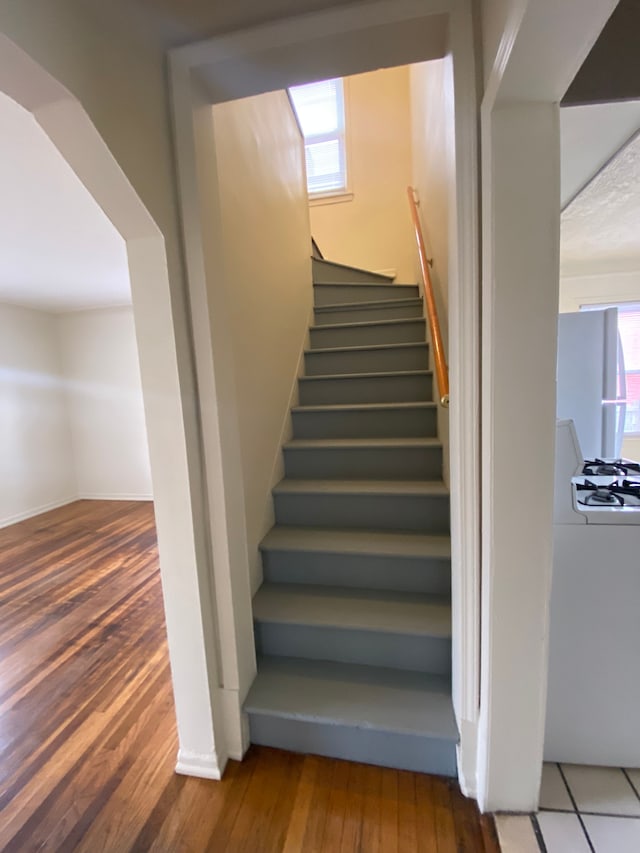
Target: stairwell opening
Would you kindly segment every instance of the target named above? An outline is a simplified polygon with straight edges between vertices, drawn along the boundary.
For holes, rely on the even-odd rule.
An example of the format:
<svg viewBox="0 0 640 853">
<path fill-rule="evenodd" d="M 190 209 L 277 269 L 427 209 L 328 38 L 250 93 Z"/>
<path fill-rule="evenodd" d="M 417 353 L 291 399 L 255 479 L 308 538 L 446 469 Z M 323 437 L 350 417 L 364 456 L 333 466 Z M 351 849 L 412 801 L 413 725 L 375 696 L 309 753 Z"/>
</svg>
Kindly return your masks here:
<svg viewBox="0 0 640 853">
<path fill-rule="evenodd" d="M 250 597 L 257 592 L 265 598 L 262 563 L 269 564 L 269 555 L 265 556 L 270 544 L 262 542 L 282 511 L 286 522 L 280 526 L 293 529 L 294 538 L 310 526 L 313 530 L 334 531 L 331 525 L 337 526 L 337 538 L 342 539 L 341 552 L 354 550 L 354 565 L 360 562 L 360 568 L 353 573 L 353 587 L 343 582 L 340 595 L 347 591 L 343 604 L 357 608 L 356 592 L 359 584 L 372 598 L 367 607 L 385 608 L 384 596 L 393 598 L 395 594 L 406 601 L 410 597 L 411 581 L 408 580 L 409 588 L 384 591 L 383 569 L 378 572 L 380 589 L 368 590 L 362 576 L 356 581 L 359 572 L 364 571 L 364 564 L 375 562 L 370 545 L 362 549 L 368 534 L 360 537 L 360 546 L 345 543 L 345 530 L 371 531 L 377 525 L 384 531 L 385 505 L 389 495 L 384 495 L 388 491 L 394 462 L 388 462 L 398 450 L 404 460 L 399 464 L 410 485 L 396 497 L 403 506 L 404 524 L 410 528 L 414 522 L 409 521 L 413 512 L 417 529 L 412 532 L 419 533 L 427 504 L 445 504 L 440 499 L 446 496 L 446 487 L 443 484 L 437 498 L 434 494 L 419 494 L 418 472 L 424 473 L 424 465 L 433 473 L 443 459 L 434 435 L 425 437 L 432 440 L 428 447 L 424 435 L 395 435 L 395 439 L 404 439 L 405 447 L 391 447 L 394 441 L 393 431 L 435 430 L 437 407 L 428 405 L 427 371 L 422 370 L 426 362 L 423 319 L 418 290 L 410 284 L 404 299 L 399 300 L 403 304 L 392 306 L 391 317 L 376 322 L 369 315 L 356 324 L 345 323 L 344 311 L 360 310 L 349 303 L 345 309 L 335 307 L 331 302 L 315 305 L 300 299 L 295 336 L 297 336 L 297 353 L 289 358 L 287 382 L 285 383 L 288 394 L 281 393 L 286 405 L 280 408 L 280 421 L 275 429 L 277 419 L 273 419 L 272 433 L 276 440 L 272 442 L 269 463 L 266 466 L 263 460 L 262 467 L 268 476 L 262 475 L 263 487 L 259 498 L 267 508 L 262 514 L 247 515 L 247 495 L 254 488 L 257 479 L 251 468 L 251 455 L 244 450 L 252 443 L 246 437 L 260 428 L 257 408 L 252 409 L 251 404 L 257 402 L 247 394 L 248 383 L 242 372 L 249 372 L 245 362 L 255 358 L 254 329 L 258 330 L 265 317 L 277 316 L 277 311 L 250 305 L 254 297 L 261 306 L 263 300 L 264 282 L 254 277 L 252 290 L 247 284 L 250 279 L 246 273 L 250 266 L 247 255 L 253 254 L 256 264 L 262 253 L 273 270 L 279 266 L 274 263 L 268 248 L 265 248 L 260 241 L 264 234 L 245 227 L 252 224 L 255 212 L 262 197 L 249 192 L 246 195 L 244 180 L 248 174 L 255 178 L 254 165 L 274 142 L 273 132 L 267 131 L 263 125 L 259 133 L 252 130 L 245 137 L 253 141 L 254 163 L 249 157 L 244 161 L 244 170 L 235 173 L 227 166 L 231 161 L 230 152 L 237 156 L 240 145 L 240 112 L 244 111 L 257 121 L 260 97 L 248 97 L 244 101 L 232 99 L 232 95 L 258 95 L 266 89 L 279 89 L 263 77 L 247 78 L 245 73 L 239 85 L 230 73 L 234 62 L 221 50 L 221 59 L 217 68 L 215 62 L 204 70 L 188 95 L 180 56 L 174 57 L 174 91 L 177 93 L 175 119 L 184 204 L 194 225 L 197 221 L 199 234 L 206 234 L 206 238 L 194 241 L 193 229 L 188 232 L 192 249 L 197 241 L 197 253 L 195 251 L 190 260 L 190 284 L 193 304 L 198 315 L 200 330 L 196 330 L 196 352 L 199 353 L 200 383 L 210 383 L 211 388 L 234 389 L 235 393 L 224 397 L 224 403 L 218 391 L 218 405 L 212 407 L 209 426 L 205 424 L 205 434 L 216 436 L 216 440 L 228 450 L 224 453 L 211 446 L 209 466 L 211 471 L 215 469 L 217 482 L 214 485 L 208 475 L 211 507 L 218 507 L 217 534 L 213 533 L 216 597 L 226 602 L 224 615 L 220 613 L 220 618 L 226 620 L 226 627 L 221 632 L 223 682 L 222 689 L 228 695 L 228 706 L 240 711 L 256 676 Z M 364 430 L 364 435 L 337 434 L 346 427 L 340 425 L 341 417 L 336 418 L 336 412 L 329 412 L 326 408 L 332 406 L 376 406 L 376 400 L 308 400 L 299 405 L 309 392 L 304 389 L 313 387 L 320 390 L 327 374 L 318 374 L 316 370 L 327 369 L 324 363 L 333 360 L 333 366 L 330 370 L 341 371 L 340 358 L 359 359 L 361 362 L 353 368 L 352 380 L 327 380 L 327 386 L 338 383 L 344 388 L 348 383 L 353 387 L 361 380 L 356 375 L 366 367 L 367 351 L 379 347 L 380 349 L 374 357 L 380 360 L 372 370 L 365 369 L 365 373 L 397 373 L 403 370 L 384 370 L 384 357 L 390 356 L 398 360 L 393 367 L 412 366 L 405 371 L 407 374 L 425 374 L 425 387 L 418 392 L 409 390 L 409 399 L 398 399 L 402 383 L 395 381 L 386 383 L 391 390 L 391 399 L 377 402 L 386 408 L 385 417 L 389 417 L 388 429 L 391 431 L 386 435 L 366 435 L 368 429 L 375 432 L 378 427 L 364 426 L 363 411 L 354 413 L 355 420 L 349 429 Z M 279 624 L 273 632 L 256 621 L 256 636 L 258 637 L 258 650 L 261 655 L 268 644 L 271 650 L 279 650 L 268 657 L 296 657 L 290 651 L 296 647 L 301 659 L 304 645 L 307 647 L 309 659 L 318 660 L 318 665 L 323 666 L 323 658 L 332 658 L 328 650 L 329 635 L 333 634 L 334 646 L 345 646 L 345 635 L 337 629 L 328 633 L 323 626 L 321 591 L 311 589 L 330 585 L 328 581 L 335 580 L 338 562 L 324 559 L 324 571 L 320 565 L 324 556 L 335 553 L 335 543 L 332 546 L 330 539 L 316 548 L 278 544 L 278 523 L 273 535 L 276 553 L 283 556 L 283 565 L 289 563 L 289 567 L 281 574 L 282 586 L 290 586 L 292 554 L 312 554 L 311 562 L 317 561 L 316 579 L 319 579 L 323 571 L 324 582 L 306 585 L 310 588 L 303 591 L 311 594 L 312 602 L 305 600 L 308 613 L 306 639 L 290 635 L 290 618 L 276 619 Z M 440 239 L 444 243 L 445 265 L 450 256 L 446 233 L 451 222 L 453 229 L 450 243 L 457 242 L 460 223 L 455 177 L 446 171 L 451 168 L 456 175 L 455 136 L 452 125 L 456 115 L 452 103 L 456 100 L 453 88 L 445 93 L 445 75 L 453 87 L 453 67 L 451 57 L 438 65 L 439 81 L 431 80 L 432 94 L 436 94 L 443 111 L 447 112 L 452 121 L 448 127 L 444 118 L 434 119 L 430 128 L 425 118 L 425 125 L 419 131 L 433 146 L 431 162 L 427 165 L 435 170 L 434 162 L 439 155 L 444 166 L 437 177 L 441 179 L 436 189 L 447 199 L 449 212 L 436 225 L 437 236 L 432 237 L 434 243 Z M 375 494 L 375 487 L 364 495 L 364 502 L 369 508 L 375 507 L 368 525 L 363 517 L 349 516 L 355 499 L 347 486 L 341 494 L 331 487 L 318 489 L 318 493 L 312 495 L 299 488 L 301 483 L 315 478 L 310 476 L 311 471 L 317 480 L 327 475 L 323 482 L 340 480 L 339 473 L 348 472 L 341 478 L 353 483 L 359 473 L 360 481 L 383 482 L 382 498 Z M 432 662 L 437 658 L 441 662 L 436 664 L 435 679 L 442 678 L 446 681 L 451 675 L 444 671 L 451 667 L 451 651 L 446 651 L 448 640 L 443 625 L 447 621 L 437 606 L 441 602 L 430 602 L 436 606 L 439 637 L 430 637 L 429 628 L 416 630 L 421 637 L 418 646 L 424 639 L 427 646 L 434 639 L 433 648 L 428 653 L 423 642 L 423 653 L 425 656 L 432 654 L 437 646 Z M 469 652 L 460 652 L 460 642 L 453 658 L 458 658 L 458 714 L 460 720 L 474 720 L 477 712 L 477 692 L 472 691 L 461 699 L 466 694 L 460 683 L 466 677 L 470 685 L 478 674 L 462 672 L 461 658 Z M 349 346 L 349 341 L 333 339 L 331 335 L 341 335 L 344 331 L 336 327 L 359 325 L 358 335 L 369 334 L 369 329 L 402 329 L 401 340 L 361 340 L 356 347 L 359 353 L 345 351 L 355 347 Z M 450 574 L 446 580 L 446 569 L 442 572 L 449 559 L 449 547 L 447 542 L 429 542 L 435 549 L 428 559 L 434 558 L 435 574 L 439 579 L 434 581 L 433 594 L 437 596 L 436 588 L 445 595 L 449 594 Z M 279 52 L 277 70 L 270 69 L 281 84 L 305 82 L 300 66 L 292 74 L 287 67 L 286 48 L 284 61 L 282 51 Z M 372 650 L 376 647 L 375 632 L 362 632 L 356 643 L 362 644 L 365 657 L 354 661 L 337 659 L 342 666 L 372 666 L 372 659 L 367 663 L 365 650 L 369 644 Z M 247 730 L 236 725 L 231 756 L 240 758 L 248 744 Z M 378 279 L 377 285 L 372 284 L 371 270 L 365 274 L 370 284 L 353 284 L 359 289 L 359 297 L 364 295 L 364 286 L 392 287 L 391 295 L 397 297 L 402 284 L 387 280 L 385 284 Z M 467 612 L 462 617 L 460 604 L 453 620 L 466 625 L 469 639 L 475 634 L 468 617 L 473 610 L 473 596 L 466 598 Z M 330 432 L 323 436 L 303 436 L 305 430 L 317 430 L 311 422 L 316 414 L 327 424 L 333 419 L 333 426 L 326 427 Z M 449 737 L 448 757 L 441 766 L 447 765 L 447 773 L 456 773 L 455 737 Z M 400 642 L 394 663 L 381 669 L 391 669 L 401 674 L 407 672 L 407 666 L 395 665 L 409 652 Z M 407 413 L 394 407 L 396 404 L 417 403 L 412 414 L 416 418 L 413 427 L 406 424 L 412 420 L 402 416 Z M 362 66 L 354 69 L 352 60 L 350 71 L 366 71 L 367 63 L 393 66 L 393 62 L 381 63 L 369 57 L 356 60 Z M 308 265 L 311 253 L 311 227 L 300 241 Z M 318 204 L 300 215 L 319 221 L 325 212 Z M 256 316 L 255 324 L 248 323 L 242 328 L 241 304 Z M 374 272 L 389 272 L 389 262 L 374 261 Z M 383 551 L 389 548 L 390 533 L 378 537 L 378 545 Z M 425 556 L 412 553 L 411 545 L 405 557 L 410 564 L 412 560 L 417 564 Z M 448 512 L 435 509 L 435 517 L 448 527 Z M 303 267 L 302 252 L 296 244 L 294 252 L 298 271 Z M 265 607 L 269 610 L 272 606 L 282 615 L 282 601 L 266 601 Z M 406 180 L 397 189 L 402 205 L 406 204 Z M 338 299 L 341 303 L 350 286 L 339 280 L 335 285 L 343 291 Z M 303 726 L 296 736 L 300 747 L 309 733 Z M 331 256 L 318 232 L 313 235 L 327 256 Z M 357 266 L 354 259 L 342 255 L 342 266 Z M 282 91 L 270 91 L 262 97 L 276 101 Z M 318 523 L 325 511 L 333 512 L 332 521 Z M 444 699 L 436 715 L 444 714 L 447 700 L 451 709 L 450 689 L 448 700 Z M 271 690 L 271 696 L 282 696 L 287 692 L 281 686 Z M 389 309 L 391 306 L 367 306 L 365 312 Z M 409 69 L 395 68 L 393 73 L 409 77 Z M 381 377 L 365 380 L 364 385 L 379 385 Z M 261 231 L 273 227 L 272 216 L 269 214 L 267 227 L 264 219 Z M 231 563 L 224 540 L 232 549 L 236 559 Z M 377 642 L 382 657 L 377 661 L 383 663 L 385 642 Z M 310 268 L 305 271 L 308 295 L 310 295 Z M 424 709 L 416 714 L 428 728 Z M 303 410 L 314 406 L 326 409 L 315 413 Z M 244 269 L 244 276 L 234 277 L 233 269 Z M 434 183 L 436 176 L 432 172 L 423 181 Z M 253 715 L 254 737 L 258 738 L 256 726 L 257 713 Z M 400 215 L 408 224 L 409 213 L 407 208 Z M 292 673 L 280 673 L 277 677 L 294 679 Z M 246 296 L 241 298 L 236 290 L 240 287 L 246 290 Z M 329 284 L 317 280 L 316 291 Z M 224 139 L 225 135 L 234 135 L 236 144 Z M 194 120 L 188 121 L 190 107 L 194 108 Z M 407 229 L 405 244 L 410 247 L 410 231 Z M 433 47 L 433 31 L 427 50 L 439 49 Z M 270 617 L 262 621 L 270 626 L 276 623 Z M 348 680 L 357 682 L 356 668 Z M 347 204 L 334 203 L 332 207 L 345 209 Z M 279 720 L 291 718 L 284 709 Z M 271 489 L 275 486 L 273 504 L 269 501 Z M 427 620 L 426 613 L 417 618 L 416 623 Z M 420 376 L 407 377 L 410 384 L 416 379 L 421 382 Z M 303 605 L 297 600 L 292 606 L 295 611 Z M 248 531 L 247 521 L 254 524 L 253 532 Z M 459 295 L 455 295 L 452 306 L 457 307 Z M 265 369 L 261 362 L 256 368 L 259 373 Z M 451 278 L 457 278 L 457 270 L 451 270 Z M 240 248 L 234 246 L 234 240 L 244 244 Z M 387 300 L 366 299 L 368 302 L 383 302 Z M 370 699 L 364 704 L 371 708 L 374 703 Z M 296 264 L 291 263 L 288 272 L 295 270 Z M 229 730 L 234 726 L 229 713 Z M 281 100 L 280 107 L 288 107 L 288 104 Z M 244 649 L 244 660 L 237 650 Z M 385 441 L 389 444 L 383 451 L 381 446 Z M 260 543 L 263 543 L 262 559 L 260 555 Z M 289 590 L 295 596 L 301 590 Z M 354 640 L 350 634 L 346 646 Z M 378 468 L 391 465 L 384 472 Z M 275 661 L 275 671 L 282 661 Z M 300 139 L 295 142 L 300 152 Z M 310 501 L 310 509 L 302 509 Z M 266 724 L 267 728 L 273 723 L 273 718 Z M 409 100 L 408 84 L 405 99 Z M 326 323 L 333 318 L 340 322 Z M 309 516 L 316 520 L 309 525 Z M 408 139 L 405 147 L 412 149 Z M 258 666 L 258 682 L 260 682 L 260 667 Z M 306 79 L 318 79 L 317 74 Z M 360 447 L 354 447 L 357 441 L 362 443 Z M 454 320 L 454 328 L 461 318 Z M 297 481 L 286 486 L 288 480 Z M 300 687 L 292 689 L 300 694 Z M 420 602 L 429 607 L 429 601 Z M 271 639 L 265 639 L 265 630 Z M 280 447 L 286 445 L 282 455 Z M 253 610 L 254 619 L 256 615 L 256 605 Z M 244 393 L 249 403 L 242 399 Z M 338 312 L 334 318 L 330 312 Z M 317 444 L 325 442 L 321 449 Z M 471 573 L 477 571 L 477 563 Z M 422 531 L 428 537 L 430 534 L 425 530 Z M 413 266 L 410 259 L 406 265 Z M 413 510 L 410 507 L 417 499 Z M 287 414 L 293 408 L 291 417 Z M 370 419 L 375 424 L 377 418 Z M 411 278 L 415 282 L 415 274 Z M 325 346 L 320 345 L 325 340 Z"/>
</svg>

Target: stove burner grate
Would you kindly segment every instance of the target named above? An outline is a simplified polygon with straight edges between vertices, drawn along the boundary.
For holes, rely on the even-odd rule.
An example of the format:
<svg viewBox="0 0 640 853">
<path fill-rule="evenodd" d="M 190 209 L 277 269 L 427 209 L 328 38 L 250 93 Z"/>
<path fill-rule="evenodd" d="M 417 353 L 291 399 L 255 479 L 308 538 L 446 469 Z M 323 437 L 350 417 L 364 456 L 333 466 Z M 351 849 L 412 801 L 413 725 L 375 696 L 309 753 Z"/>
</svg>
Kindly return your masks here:
<svg viewBox="0 0 640 853">
<path fill-rule="evenodd" d="M 623 479 L 621 483 L 617 480 L 609 484 L 597 484 L 585 479 L 584 483 L 579 483 L 575 485 L 577 491 L 585 491 L 590 493 L 582 500 L 577 500 L 582 506 L 626 506 L 625 496 L 640 499 L 640 481 Z"/>
<path fill-rule="evenodd" d="M 630 462 L 621 459 L 611 460 L 604 460 L 597 458 L 593 460 L 585 460 L 582 473 L 586 476 L 625 476 L 630 473 L 640 473 L 640 463 Z"/>
</svg>

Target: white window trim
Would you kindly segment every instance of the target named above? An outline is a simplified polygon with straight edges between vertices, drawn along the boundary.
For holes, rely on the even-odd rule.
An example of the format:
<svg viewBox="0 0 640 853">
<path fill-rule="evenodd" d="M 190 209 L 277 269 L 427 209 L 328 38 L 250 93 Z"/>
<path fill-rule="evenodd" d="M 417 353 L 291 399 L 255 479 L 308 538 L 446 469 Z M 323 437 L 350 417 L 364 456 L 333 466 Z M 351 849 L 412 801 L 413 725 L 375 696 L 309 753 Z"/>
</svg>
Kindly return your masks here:
<svg viewBox="0 0 640 853">
<path fill-rule="evenodd" d="M 309 194 L 309 206 L 318 206 L 342 203 L 352 201 L 354 197 L 354 193 L 350 191 L 341 190 L 331 193 L 327 193 Z"/>
</svg>

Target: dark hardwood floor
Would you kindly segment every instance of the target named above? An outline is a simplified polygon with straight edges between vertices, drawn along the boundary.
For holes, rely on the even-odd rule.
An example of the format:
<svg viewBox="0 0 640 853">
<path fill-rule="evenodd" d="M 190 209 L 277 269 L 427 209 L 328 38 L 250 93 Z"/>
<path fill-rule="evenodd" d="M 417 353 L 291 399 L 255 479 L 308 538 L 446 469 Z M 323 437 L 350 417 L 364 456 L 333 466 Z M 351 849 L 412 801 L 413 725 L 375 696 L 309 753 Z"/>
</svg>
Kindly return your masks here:
<svg viewBox="0 0 640 853">
<path fill-rule="evenodd" d="M 499 850 L 491 818 L 481 818 L 472 802 L 462 797 L 455 783 L 433 777 L 252 747 L 243 763 L 230 762 L 222 783 L 174 775 L 177 746 L 151 503 L 81 501 L 0 531 L 0 848 L 4 851 L 163 851 L 206 851 L 264 853 L 327 851 L 458 853 L 492 853 Z"/>
</svg>

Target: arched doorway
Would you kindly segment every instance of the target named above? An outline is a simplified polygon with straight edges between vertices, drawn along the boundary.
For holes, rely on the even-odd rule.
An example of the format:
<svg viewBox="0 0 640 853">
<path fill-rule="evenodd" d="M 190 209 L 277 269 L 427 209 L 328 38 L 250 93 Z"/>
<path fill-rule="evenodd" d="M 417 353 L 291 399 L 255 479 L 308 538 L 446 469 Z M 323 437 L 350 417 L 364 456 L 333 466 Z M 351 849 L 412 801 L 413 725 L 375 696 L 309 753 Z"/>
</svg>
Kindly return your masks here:
<svg viewBox="0 0 640 853">
<path fill-rule="evenodd" d="M 204 504 L 199 476 L 198 428 L 190 372 L 189 332 L 183 315 L 175 318 L 164 237 L 78 99 L 6 36 L 0 35 L 0 90 L 31 113 L 126 242 L 151 464 L 163 591 L 180 747 L 177 770 L 218 779 L 225 762 L 216 754 L 212 695 L 217 680 L 212 650 L 211 594 L 207 541 L 204 532 Z"/>
</svg>

